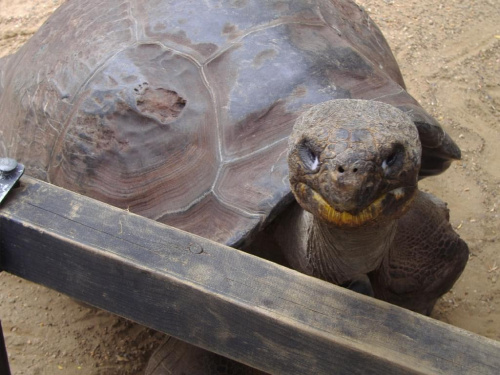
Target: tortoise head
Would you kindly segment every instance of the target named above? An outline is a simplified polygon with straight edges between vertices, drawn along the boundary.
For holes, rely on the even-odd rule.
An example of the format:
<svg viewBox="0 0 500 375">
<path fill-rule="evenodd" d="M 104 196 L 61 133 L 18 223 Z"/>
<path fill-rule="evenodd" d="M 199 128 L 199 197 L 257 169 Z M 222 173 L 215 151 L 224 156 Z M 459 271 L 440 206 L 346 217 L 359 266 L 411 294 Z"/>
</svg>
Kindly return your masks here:
<svg viewBox="0 0 500 375">
<path fill-rule="evenodd" d="M 290 140 L 288 161 L 291 187 L 298 202 L 303 208 L 326 222 L 342 227 L 355 227 L 397 218 L 406 212 L 417 190 L 417 184 L 421 158 L 421 145 L 416 127 L 410 118 L 400 110 L 388 104 L 372 101 L 346 99 L 348 100 L 334 100 L 319 104 L 306 111 L 296 122 Z"/>
</svg>

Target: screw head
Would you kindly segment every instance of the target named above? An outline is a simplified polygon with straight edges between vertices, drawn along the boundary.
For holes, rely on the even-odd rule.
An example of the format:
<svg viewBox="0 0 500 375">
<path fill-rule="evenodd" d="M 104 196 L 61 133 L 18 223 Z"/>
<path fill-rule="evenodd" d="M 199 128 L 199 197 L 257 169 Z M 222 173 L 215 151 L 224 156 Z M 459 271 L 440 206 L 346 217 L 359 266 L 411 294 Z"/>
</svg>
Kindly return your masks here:
<svg viewBox="0 0 500 375">
<path fill-rule="evenodd" d="M 196 243 L 190 243 L 188 248 L 191 253 L 195 254 L 199 254 L 203 253 L 203 249 L 202 246 Z"/>
<path fill-rule="evenodd" d="M 15 170 L 18 165 L 17 161 L 15 159 L 9 158 L 0 158 L 0 173 L 4 173 L 6 174 L 11 172 Z"/>
</svg>

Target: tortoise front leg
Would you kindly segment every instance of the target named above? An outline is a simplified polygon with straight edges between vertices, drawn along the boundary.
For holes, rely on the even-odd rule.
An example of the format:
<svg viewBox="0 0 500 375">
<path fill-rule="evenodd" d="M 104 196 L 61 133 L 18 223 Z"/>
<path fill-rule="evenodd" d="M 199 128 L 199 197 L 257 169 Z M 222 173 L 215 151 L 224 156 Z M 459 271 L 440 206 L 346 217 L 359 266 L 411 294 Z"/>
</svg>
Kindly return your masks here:
<svg viewBox="0 0 500 375">
<path fill-rule="evenodd" d="M 232 360 L 179 340 L 172 337 L 168 336 L 156 351 L 152 355 L 145 371 L 145 375 L 268 375 L 263 372 Z"/>
<path fill-rule="evenodd" d="M 419 192 L 410 211 L 399 220 L 395 238 L 388 254 L 378 269 L 369 275 L 374 289 L 375 297 L 426 315 L 430 314 L 438 298 L 451 289 L 463 270 L 467 262 L 469 253 L 468 246 L 453 229 L 449 222 L 449 212 L 445 203 L 430 194 Z"/>
</svg>

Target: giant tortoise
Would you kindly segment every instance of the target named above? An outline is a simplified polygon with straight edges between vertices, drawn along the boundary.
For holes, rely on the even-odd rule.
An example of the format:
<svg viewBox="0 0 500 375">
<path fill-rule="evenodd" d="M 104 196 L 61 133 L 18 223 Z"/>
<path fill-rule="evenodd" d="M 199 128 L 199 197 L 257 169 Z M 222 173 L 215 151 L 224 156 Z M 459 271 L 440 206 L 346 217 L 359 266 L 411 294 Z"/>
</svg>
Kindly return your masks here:
<svg viewBox="0 0 500 375">
<path fill-rule="evenodd" d="M 349 0 L 189 0 L 169 1 L 71 0 L 63 4 L 19 52 L 0 61 L 0 112 L 2 116 L 0 154 L 23 161 L 30 175 L 173 226 L 237 248 L 265 248 L 268 255 L 283 254 L 282 262 L 303 272 L 428 315 L 438 297 L 451 288 L 465 266 L 469 249 L 449 226 L 447 209 L 437 198 L 417 191 L 418 179 L 443 172 L 461 152 L 435 120 L 407 93 L 401 73 L 384 37 L 364 10 Z"/>
</svg>

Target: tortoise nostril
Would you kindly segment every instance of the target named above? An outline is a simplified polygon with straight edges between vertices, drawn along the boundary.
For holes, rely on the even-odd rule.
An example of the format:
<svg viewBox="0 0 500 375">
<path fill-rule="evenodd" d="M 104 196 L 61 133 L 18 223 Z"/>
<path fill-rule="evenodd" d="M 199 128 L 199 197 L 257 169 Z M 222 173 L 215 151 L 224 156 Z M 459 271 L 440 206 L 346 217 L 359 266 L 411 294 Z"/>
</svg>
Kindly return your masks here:
<svg viewBox="0 0 500 375">
<path fill-rule="evenodd" d="M 343 167 L 341 166 L 338 167 L 338 172 L 343 173 L 345 171 Z"/>
</svg>

